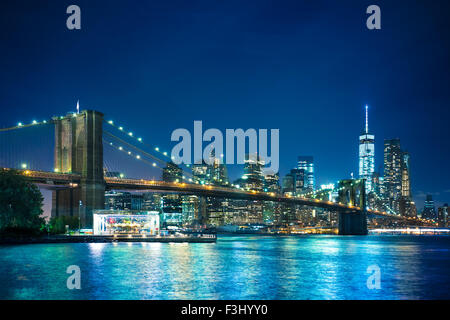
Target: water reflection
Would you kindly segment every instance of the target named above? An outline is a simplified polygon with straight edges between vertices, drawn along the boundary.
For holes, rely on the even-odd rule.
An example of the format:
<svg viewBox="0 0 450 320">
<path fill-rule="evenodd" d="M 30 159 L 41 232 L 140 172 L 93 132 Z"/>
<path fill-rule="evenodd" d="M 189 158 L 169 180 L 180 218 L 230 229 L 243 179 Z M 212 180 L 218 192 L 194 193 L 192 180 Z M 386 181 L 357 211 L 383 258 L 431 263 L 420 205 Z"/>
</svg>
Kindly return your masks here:
<svg viewBox="0 0 450 320">
<path fill-rule="evenodd" d="M 416 299 L 449 298 L 450 237 L 386 236 L 349 237 L 325 236 L 273 237 L 243 236 L 239 237 L 221 237 L 215 244 L 159 243 L 67 244 L 51 245 L 7 246 L 0 247 L 0 299 L 6 299 Z M 79 265 L 82 273 L 82 290 L 68 290 L 66 286 L 67 277 L 66 270 L 69 265 Z M 368 266 L 376 264 L 381 268 L 381 290 L 369 290 L 366 285 Z"/>
</svg>

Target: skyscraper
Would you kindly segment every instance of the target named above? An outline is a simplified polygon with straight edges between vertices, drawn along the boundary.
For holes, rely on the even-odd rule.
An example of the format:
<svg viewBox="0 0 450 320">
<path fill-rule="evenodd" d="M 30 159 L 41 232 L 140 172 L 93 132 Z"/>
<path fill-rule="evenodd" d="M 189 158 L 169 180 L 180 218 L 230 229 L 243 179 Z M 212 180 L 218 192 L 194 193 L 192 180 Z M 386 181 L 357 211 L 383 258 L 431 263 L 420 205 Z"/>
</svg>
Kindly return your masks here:
<svg viewBox="0 0 450 320">
<path fill-rule="evenodd" d="M 244 173 L 243 177 L 245 186 L 246 189 L 262 191 L 263 187 L 264 177 L 262 173 L 262 167 L 264 166 L 264 162 L 261 159 L 258 154 L 247 154 L 244 165 Z"/>
<path fill-rule="evenodd" d="M 372 180 L 373 176 L 375 163 L 375 146 L 374 144 L 375 140 L 375 136 L 369 133 L 368 122 L 368 107 L 366 104 L 365 111 L 366 115 L 365 120 L 365 128 L 363 132 L 359 137 L 359 179 L 365 179 L 365 187 L 367 196 L 373 190 Z"/>
<path fill-rule="evenodd" d="M 422 218 L 436 220 L 437 216 L 436 215 L 435 205 L 431 195 L 427 195 L 426 198 L 424 205 L 424 208 L 422 214 Z"/>
<path fill-rule="evenodd" d="M 412 197 L 410 177 L 410 156 L 408 152 L 402 152 L 401 175 L 401 197 L 399 205 L 399 213 L 403 216 L 409 216 L 413 217 L 416 216 L 416 210 L 414 202 L 412 201 Z"/>
<path fill-rule="evenodd" d="M 305 183 L 304 188 L 309 192 L 314 191 L 315 189 L 315 185 L 314 164 L 314 160 L 312 156 L 299 156 L 298 159 L 298 164 L 297 168 L 299 169 L 303 169 L 304 170 L 305 178 Z"/>
<path fill-rule="evenodd" d="M 411 193 L 410 172 L 410 156 L 408 152 L 403 152 L 402 157 L 402 190 L 401 188 L 402 197 L 411 200 Z"/>
<path fill-rule="evenodd" d="M 395 212 L 395 213 L 399 213 L 399 203 L 402 193 L 402 173 L 403 153 L 401 150 L 400 141 L 401 140 L 397 139 L 384 140 L 384 173 L 385 201 L 385 205 Z"/>
</svg>

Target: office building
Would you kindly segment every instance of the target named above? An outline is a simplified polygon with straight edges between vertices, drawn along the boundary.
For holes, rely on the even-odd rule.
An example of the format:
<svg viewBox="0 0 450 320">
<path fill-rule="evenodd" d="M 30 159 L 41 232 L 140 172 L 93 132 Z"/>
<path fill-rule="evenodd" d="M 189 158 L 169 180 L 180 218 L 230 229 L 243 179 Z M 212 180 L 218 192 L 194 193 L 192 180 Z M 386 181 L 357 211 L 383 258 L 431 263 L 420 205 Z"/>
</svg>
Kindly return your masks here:
<svg viewBox="0 0 450 320">
<path fill-rule="evenodd" d="M 297 168 L 303 170 L 304 170 L 305 178 L 305 183 L 304 188 L 309 192 L 316 190 L 315 189 L 315 177 L 314 160 L 312 156 L 299 156 L 298 159 L 298 163 Z"/>
<path fill-rule="evenodd" d="M 443 206 L 438 208 L 438 226 L 442 228 L 447 228 L 449 227 L 448 218 L 448 205 L 447 203 Z"/>
<path fill-rule="evenodd" d="M 427 219 L 433 220 L 437 220 L 437 218 L 434 201 L 433 202 L 432 195 L 427 195 L 426 198 L 424 205 L 424 208 L 422 214 L 422 218 Z"/>
<path fill-rule="evenodd" d="M 403 160 L 403 153 L 401 150 L 400 141 L 401 140 L 397 139 L 384 140 L 384 184 L 385 192 L 384 196 L 385 206 L 389 207 L 392 211 L 398 214 L 399 212 L 399 203 L 402 193 L 402 172 Z"/>
<path fill-rule="evenodd" d="M 126 192 L 121 192 L 111 191 L 105 193 L 105 209 L 110 210 L 142 210 L 143 204 L 143 195 L 134 193 Z"/>
<path fill-rule="evenodd" d="M 368 107 L 367 104 L 365 109 L 366 115 L 365 128 L 363 132 L 359 137 L 359 179 L 365 179 L 365 183 L 366 195 L 373 191 L 372 181 L 374 172 L 375 160 L 375 136 L 369 132 L 368 121 Z"/>
</svg>

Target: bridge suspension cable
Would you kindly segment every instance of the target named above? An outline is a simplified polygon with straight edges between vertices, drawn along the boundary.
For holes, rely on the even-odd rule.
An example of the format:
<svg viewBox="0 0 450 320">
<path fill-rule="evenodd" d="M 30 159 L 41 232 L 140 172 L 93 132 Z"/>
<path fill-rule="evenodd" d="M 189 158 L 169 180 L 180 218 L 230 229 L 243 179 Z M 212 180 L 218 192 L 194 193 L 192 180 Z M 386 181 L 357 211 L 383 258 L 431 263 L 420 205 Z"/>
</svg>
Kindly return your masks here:
<svg viewBox="0 0 450 320">
<path fill-rule="evenodd" d="M 156 161 L 165 165 L 167 165 L 168 161 L 163 160 L 157 157 L 130 143 L 105 130 L 103 132 L 108 136 L 131 148 L 140 153 L 142 155 L 137 154 L 136 156 L 142 157 L 140 156 L 144 155 Z M 182 169 L 182 171 L 183 175 L 188 176 L 192 179 L 193 178 L 192 174 Z M 112 145 L 110 141 L 109 143 L 111 145 Z M 153 162 L 152 165 L 153 167 Z"/>
<path fill-rule="evenodd" d="M 40 122 L 33 120 L 32 123 L 26 124 L 24 124 L 20 122 L 15 126 L 10 127 L 6 128 L 0 128 L 0 132 L 4 132 L 31 127 L 35 127 L 35 126 L 48 124 L 53 122 L 50 120 L 44 120 Z"/>
<path fill-rule="evenodd" d="M 124 153 L 136 160 L 141 161 L 144 163 L 156 168 L 163 169 L 163 167 L 159 165 L 155 162 L 148 161 L 145 157 L 146 156 L 150 156 L 153 158 L 151 159 L 157 158 L 149 154 L 144 151 L 134 147 L 132 148 L 138 150 L 138 152 L 135 151 L 127 150 L 122 146 L 117 145 L 114 143 L 105 139 L 103 139 L 104 142 L 116 150 Z M 186 178 L 186 174 L 183 174 L 182 178 L 184 179 L 182 180 L 187 180 L 191 183 L 193 181 L 192 177 Z M 166 163 L 165 162 L 161 160 L 158 161 Z M 190 173 L 187 174 L 191 175 Z"/>
<path fill-rule="evenodd" d="M 137 137 L 131 130 L 127 133 L 123 127 L 115 125 L 113 121 L 109 120 L 109 121 L 105 122 L 112 127 L 123 133 L 127 135 L 131 138 L 135 140 L 139 143 L 157 152 L 168 159 L 169 161 L 172 160 L 170 156 L 169 157 L 168 152 L 162 151 L 161 151 L 159 147 L 152 146 L 144 142 L 142 138 L 141 137 Z"/>
</svg>

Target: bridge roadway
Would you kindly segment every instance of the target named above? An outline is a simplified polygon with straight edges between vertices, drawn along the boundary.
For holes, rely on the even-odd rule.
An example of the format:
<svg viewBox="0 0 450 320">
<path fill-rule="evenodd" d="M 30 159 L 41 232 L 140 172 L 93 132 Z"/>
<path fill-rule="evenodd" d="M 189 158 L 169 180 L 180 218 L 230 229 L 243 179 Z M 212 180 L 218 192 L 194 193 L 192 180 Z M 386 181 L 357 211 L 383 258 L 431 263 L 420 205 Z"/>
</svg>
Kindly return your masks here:
<svg viewBox="0 0 450 320">
<path fill-rule="evenodd" d="M 125 179 L 121 178 L 105 177 L 105 184 L 107 189 L 112 190 L 149 191 L 159 191 L 174 192 L 201 196 L 248 200 L 255 200 L 279 202 L 289 203 L 297 205 L 302 205 L 321 208 L 341 212 L 361 212 L 361 208 L 345 204 L 306 198 L 295 196 L 285 196 L 271 192 L 246 191 L 239 189 L 206 185 L 183 183 L 172 183 L 154 180 L 134 179 Z M 25 176 L 38 185 L 43 185 L 52 188 L 69 187 L 77 187 L 81 181 L 81 176 L 77 174 L 47 172 L 43 171 L 18 170 Z M 380 216 L 400 220 L 417 220 L 413 218 L 400 216 L 372 210 L 368 209 L 367 215 Z"/>
</svg>

